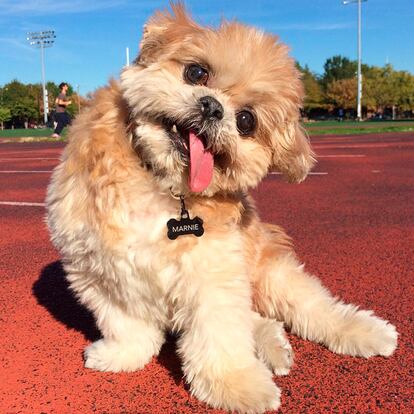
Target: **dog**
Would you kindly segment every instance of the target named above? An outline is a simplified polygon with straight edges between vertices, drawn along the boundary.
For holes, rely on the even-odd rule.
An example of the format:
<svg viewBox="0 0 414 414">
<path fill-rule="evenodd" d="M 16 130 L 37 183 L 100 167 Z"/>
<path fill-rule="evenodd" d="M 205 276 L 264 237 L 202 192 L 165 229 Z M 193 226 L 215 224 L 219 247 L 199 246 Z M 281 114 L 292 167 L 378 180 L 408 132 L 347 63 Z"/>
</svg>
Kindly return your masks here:
<svg viewBox="0 0 414 414">
<path fill-rule="evenodd" d="M 297 336 L 323 344 L 333 352 L 368 358 L 374 355 L 390 356 L 397 347 L 397 333 L 394 326 L 373 314 L 333 297 L 317 278 L 307 273 L 295 254 L 289 237 L 277 226 L 261 222 L 248 191 L 255 186 L 271 171 L 279 171 L 291 182 L 302 182 L 315 162 L 310 144 L 298 121 L 304 93 L 299 73 L 287 47 L 274 36 L 236 22 L 222 22 L 218 28 L 204 27 L 196 23 L 180 3 L 171 5 L 171 10 L 156 12 L 145 26 L 139 54 L 133 64 L 123 69 L 120 78 L 96 92 L 90 105 L 76 119 L 70 129 L 68 143 L 52 176 L 47 195 L 47 221 L 53 243 L 59 249 L 70 286 L 78 298 L 94 315 L 103 338 L 87 347 L 84 354 L 86 368 L 114 372 L 139 370 L 158 354 L 168 332 L 178 333 L 177 347 L 184 375 L 194 396 L 213 407 L 249 413 L 259 413 L 280 407 L 280 392 L 271 375 L 286 375 L 292 366 L 293 354 L 284 330 L 284 324 Z"/>
</svg>

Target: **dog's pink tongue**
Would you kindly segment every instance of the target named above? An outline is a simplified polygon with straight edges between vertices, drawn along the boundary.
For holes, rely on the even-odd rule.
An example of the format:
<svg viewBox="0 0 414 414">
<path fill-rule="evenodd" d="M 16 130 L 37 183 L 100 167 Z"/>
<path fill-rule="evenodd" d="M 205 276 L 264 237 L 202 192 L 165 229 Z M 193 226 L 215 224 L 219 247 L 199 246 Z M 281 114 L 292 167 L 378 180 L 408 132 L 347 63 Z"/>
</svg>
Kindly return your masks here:
<svg viewBox="0 0 414 414">
<path fill-rule="evenodd" d="M 191 192 L 201 192 L 207 188 L 211 181 L 213 173 L 214 162 L 212 153 L 205 149 L 202 141 L 194 132 L 190 131 L 189 136 L 190 158 L 190 164 L 189 185 Z"/>
</svg>

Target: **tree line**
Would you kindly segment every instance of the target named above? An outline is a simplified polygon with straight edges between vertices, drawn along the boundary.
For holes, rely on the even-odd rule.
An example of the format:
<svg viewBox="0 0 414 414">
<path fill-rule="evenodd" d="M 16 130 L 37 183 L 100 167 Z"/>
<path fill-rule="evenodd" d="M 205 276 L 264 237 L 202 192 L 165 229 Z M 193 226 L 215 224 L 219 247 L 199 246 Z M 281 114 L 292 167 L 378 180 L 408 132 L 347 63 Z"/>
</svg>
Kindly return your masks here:
<svg viewBox="0 0 414 414">
<path fill-rule="evenodd" d="M 43 93 L 41 83 L 33 84 L 23 84 L 16 79 L 0 87 L 0 128 L 25 128 L 38 126 L 42 124 L 43 120 Z M 69 83 L 68 94 L 72 99 L 72 104 L 67 107 L 67 111 L 73 116 L 77 114 L 79 107 L 86 103 L 85 99 L 75 93 L 72 86 Z M 60 91 L 58 85 L 53 82 L 47 82 L 46 87 L 48 94 L 48 106 L 52 112 L 55 105 L 54 102 Z"/>
<path fill-rule="evenodd" d="M 336 116 L 340 108 L 351 118 L 356 117 L 357 89 L 357 61 L 338 55 L 327 59 L 324 65 L 324 72 L 321 76 L 314 73 L 306 66 L 297 65 L 302 73 L 306 95 L 304 105 L 304 115 L 309 118 Z M 389 64 L 381 67 L 362 64 L 362 104 L 363 118 L 375 116 L 380 118 L 409 117 L 414 116 L 414 75 L 407 71 L 397 71 Z"/>
<path fill-rule="evenodd" d="M 338 55 L 327 59 L 324 65 L 324 73 L 320 75 L 315 74 L 306 66 L 302 67 L 298 62 L 297 66 L 302 73 L 306 96 L 304 103 L 303 114 L 306 119 L 336 117 L 340 109 L 348 118 L 354 118 L 357 98 L 357 62 L 342 56 Z M 363 118 L 374 116 L 382 118 L 409 117 L 414 116 L 414 75 L 406 71 L 397 71 L 389 64 L 381 67 L 362 64 L 362 102 Z M 0 127 L 25 127 L 36 126 L 42 124 L 43 104 L 43 96 L 41 84 L 24 84 L 15 79 L 0 88 Z M 67 107 L 68 112 L 73 116 L 79 111 L 79 103 L 82 107 L 88 100 L 74 93 L 73 87 L 69 84 L 68 95 L 72 97 L 72 104 Z M 49 108 L 53 108 L 55 99 L 59 93 L 58 85 L 53 82 L 47 82 Z"/>
</svg>

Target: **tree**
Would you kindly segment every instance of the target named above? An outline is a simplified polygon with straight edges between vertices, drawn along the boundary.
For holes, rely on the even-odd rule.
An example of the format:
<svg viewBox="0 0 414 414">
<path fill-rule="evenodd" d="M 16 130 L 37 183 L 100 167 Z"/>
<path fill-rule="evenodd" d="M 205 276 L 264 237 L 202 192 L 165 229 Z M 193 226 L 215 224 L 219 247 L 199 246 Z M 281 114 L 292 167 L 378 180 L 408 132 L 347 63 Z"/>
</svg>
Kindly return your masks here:
<svg viewBox="0 0 414 414">
<path fill-rule="evenodd" d="M 38 120 L 42 117 L 41 116 L 43 109 L 43 93 L 41 84 L 30 84 L 26 85 L 26 90 L 27 98 L 29 98 L 32 102 L 37 111 L 37 115 L 36 115 L 35 119 Z"/>
<path fill-rule="evenodd" d="M 382 112 L 387 108 L 393 108 L 394 110 L 411 111 L 414 109 L 414 76 L 406 71 L 395 71 L 391 65 L 387 65 L 383 67 L 378 67 L 372 66 L 366 71 L 363 84 L 363 102 L 368 108 L 378 112 Z"/>
<path fill-rule="evenodd" d="M 323 95 L 322 89 L 316 75 L 312 72 L 310 70 L 308 66 L 302 67 L 297 62 L 297 67 L 302 73 L 302 79 L 304 86 L 305 90 L 304 109 L 306 114 L 308 114 L 314 110 L 324 108 Z"/>
<path fill-rule="evenodd" d="M 46 89 L 48 90 L 48 94 L 49 98 L 53 98 L 51 99 L 54 103 L 54 100 L 58 95 L 60 91 L 58 85 L 53 82 L 50 81 L 46 83 Z"/>
<path fill-rule="evenodd" d="M 26 129 L 28 121 L 37 119 L 39 114 L 38 109 L 33 101 L 30 97 L 26 97 L 14 103 L 11 109 L 11 114 L 15 121 L 19 124 L 24 125 Z"/>
<path fill-rule="evenodd" d="M 23 125 L 27 126 L 29 120 L 41 122 L 43 110 L 43 89 L 41 84 L 29 84 L 25 85 L 17 80 L 13 80 L 4 86 L 1 90 L 1 99 L 0 104 L 10 110 L 13 124 L 17 126 Z M 55 105 L 55 100 L 59 93 L 59 87 L 53 82 L 47 82 L 46 87 L 48 94 L 48 99 L 49 109 L 52 110 Z M 74 95 L 73 103 L 67 109 L 72 116 L 78 112 L 78 97 Z M 69 85 L 68 95 L 71 96 L 73 92 L 73 88 Z"/>
<path fill-rule="evenodd" d="M 6 84 L 2 89 L 2 105 L 10 108 L 14 102 L 18 101 L 26 96 L 26 86 L 18 81 L 14 80 Z"/>
<path fill-rule="evenodd" d="M 15 79 L 4 86 L 2 96 L 3 105 L 10 110 L 11 115 L 11 119 L 14 125 L 27 125 L 27 122 L 32 119 L 36 121 L 39 117 L 39 106 L 36 97 L 39 93 L 38 91 L 39 87 L 38 85 L 26 85 Z"/>
<path fill-rule="evenodd" d="M 324 65 L 324 73 L 322 77 L 322 84 L 326 91 L 329 84 L 334 81 L 345 79 L 350 79 L 356 77 L 357 67 L 357 62 L 349 59 L 340 55 L 337 55 L 327 59 Z"/>
<path fill-rule="evenodd" d="M 335 80 L 329 83 L 327 89 L 326 93 L 326 97 L 328 102 L 335 107 L 339 108 L 348 109 L 354 109 L 356 105 L 357 93 L 357 80 L 354 78 L 350 79 L 345 79 Z"/>
<path fill-rule="evenodd" d="M 3 107 L 0 106 L 0 126 L 2 131 L 4 128 L 4 122 L 5 122 L 11 119 L 11 112 L 9 108 Z"/>
<path fill-rule="evenodd" d="M 397 100 L 396 104 L 400 110 L 405 111 L 414 111 L 414 75 L 413 75 L 406 71 L 399 71 L 395 72 L 394 79 L 394 85 L 398 93 Z"/>
</svg>

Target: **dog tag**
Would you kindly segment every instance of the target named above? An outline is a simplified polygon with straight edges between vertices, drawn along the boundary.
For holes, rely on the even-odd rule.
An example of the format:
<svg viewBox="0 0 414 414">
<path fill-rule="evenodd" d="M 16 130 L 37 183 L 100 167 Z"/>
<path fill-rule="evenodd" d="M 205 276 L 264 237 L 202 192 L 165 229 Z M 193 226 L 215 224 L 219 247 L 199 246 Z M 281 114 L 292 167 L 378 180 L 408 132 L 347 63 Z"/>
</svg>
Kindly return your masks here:
<svg viewBox="0 0 414 414">
<path fill-rule="evenodd" d="M 181 207 L 181 216 L 180 220 L 170 219 L 167 223 L 168 232 L 167 235 L 170 240 L 174 240 L 178 237 L 182 235 L 187 235 L 191 234 L 199 237 L 203 235 L 204 231 L 203 224 L 203 220 L 198 217 L 191 219 L 188 212 L 185 208 L 184 200 L 184 196 L 180 195 Z"/>
<path fill-rule="evenodd" d="M 169 239 L 174 240 L 178 237 L 182 235 L 187 235 L 192 234 L 198 237 L 202 236 L 204 232 L 203 225 L 203 221 L 198 217 L 194 217 L 196 218 L 190 219 L 190 218 L 178 220 L 174 219 L 170 219 L 167 223 L 168 231 L 168 235 L 167 233 Z"/>
</svg>

